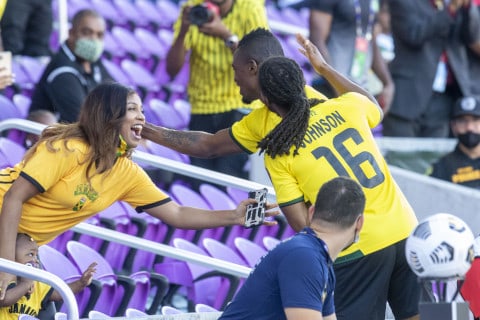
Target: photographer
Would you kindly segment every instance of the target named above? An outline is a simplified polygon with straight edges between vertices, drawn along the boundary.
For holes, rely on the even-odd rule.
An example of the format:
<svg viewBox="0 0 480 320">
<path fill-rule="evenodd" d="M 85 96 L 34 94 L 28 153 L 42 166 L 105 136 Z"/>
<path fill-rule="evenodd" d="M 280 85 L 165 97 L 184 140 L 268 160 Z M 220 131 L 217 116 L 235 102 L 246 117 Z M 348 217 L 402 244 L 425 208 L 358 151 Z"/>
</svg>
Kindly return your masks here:
<svg viewBox="0 0 480 320">
<path fill-rule="evenodd" d="M 233 70 L 231 66 L 233 59 L 232 52 L 236 48 L 238 40 L 251 31 L 260 27 L 268 28 L 267 19 L 264 5 L 256 0 L 215 0 L 209 1 L 189 0 L 183 5 L 181 14 L 174 26 L 175 34 L 173 43 L 167 55 L 167 72 L 173 80 L 185 63 L 187 54 L 190 53 L 189 64 L 189 72 L 188 95 L 192 114 L 189 126 L 189 130 L 203 131 L 212 133 L 229 126 L 243 117 L 246 106 L 242 101 L 238 87 L 235 83 Z M 244 169 L 248 156 L 244 154 L 210 159 L 191 158 L 192 164 L 198 166 L 243 178 L 248 178 L 248 174 Z"/>
</svg>

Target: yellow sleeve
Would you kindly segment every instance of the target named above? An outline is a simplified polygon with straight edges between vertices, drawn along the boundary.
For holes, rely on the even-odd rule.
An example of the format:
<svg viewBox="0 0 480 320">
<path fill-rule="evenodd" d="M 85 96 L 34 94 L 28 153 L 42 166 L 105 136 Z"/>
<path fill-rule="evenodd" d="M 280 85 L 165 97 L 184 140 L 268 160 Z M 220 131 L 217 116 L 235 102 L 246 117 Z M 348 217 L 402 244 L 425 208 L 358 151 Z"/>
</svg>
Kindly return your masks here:
<svg viewBox="0 0 480 320">
<path fill-rule="evenodd" d="M 79 143 L 80 142 L 69 141 L 68 145 L 71 151 L 65 149 L 63 141 L 58 141 L 53 144 L 57 151 L 53 152 L 48 150 L 45 143 L 38 145 L 37 149 L 30 159 L 23 165 L 21 175 L 26 178 L 38 188 L 41 193 L 47 190 L 62 178 L 67 175 L 80 165 L 85 155 L 86 145 Z"/>
<path fill-rule="evenodd" d="M 304 201 L 304 193 L 301 189 L 294 174 L 290 169 L 288 162 L 291 156 L 283 156 L 273 159 L 266 155 L 265 160 L 266 168 L 275 190 L 277 203 L 281 207 Z"/>
</svg>

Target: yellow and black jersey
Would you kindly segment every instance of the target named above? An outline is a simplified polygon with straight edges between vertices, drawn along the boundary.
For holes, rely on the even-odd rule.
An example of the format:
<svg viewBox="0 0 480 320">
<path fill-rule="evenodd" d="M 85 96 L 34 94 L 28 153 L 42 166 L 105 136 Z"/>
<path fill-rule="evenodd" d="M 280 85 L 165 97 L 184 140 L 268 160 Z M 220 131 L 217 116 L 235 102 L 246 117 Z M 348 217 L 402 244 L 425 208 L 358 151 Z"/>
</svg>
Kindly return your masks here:
<svg viewBox="0 0 480 320">
<path fill-rule="evenodd" d="M 17 320 L 20 314 L 27 314 L 32 316 L 37 317 L 40 310 L 45 307 L 49 301 L 53 288 L 45 283 L 39 282 L 34 282 L 33 287 L 33 291 L 29 294 L 22 296 L 17 302 L 10 306 L 6 307 L 0 308 L 0 319 L 5 320 Z M 8 287 L 11 288 L 15 286 L 15 284 L 12 284 Z"/>
</svg>

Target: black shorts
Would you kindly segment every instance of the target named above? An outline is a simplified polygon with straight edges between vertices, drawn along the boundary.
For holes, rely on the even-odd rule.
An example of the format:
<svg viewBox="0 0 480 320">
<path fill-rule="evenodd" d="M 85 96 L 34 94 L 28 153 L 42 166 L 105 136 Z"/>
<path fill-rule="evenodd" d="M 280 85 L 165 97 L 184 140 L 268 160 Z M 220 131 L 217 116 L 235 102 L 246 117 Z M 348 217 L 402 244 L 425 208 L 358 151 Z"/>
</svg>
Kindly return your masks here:
<svg viewBox="0 0 480 320">
<path fill-rule="evenodd" d="M 335 296 L 335 305 L 337 320 L 385 320 L 386 302 L 388 301 L 396 319 L 404 319 L 417 315 L 420 296 L 420 285 L 416 276 L 411 270 L 406 260 L 405 253 L 405 239 L 388 247 L 363 257 L 334 265 L 336 279 Z"/>
</svg>

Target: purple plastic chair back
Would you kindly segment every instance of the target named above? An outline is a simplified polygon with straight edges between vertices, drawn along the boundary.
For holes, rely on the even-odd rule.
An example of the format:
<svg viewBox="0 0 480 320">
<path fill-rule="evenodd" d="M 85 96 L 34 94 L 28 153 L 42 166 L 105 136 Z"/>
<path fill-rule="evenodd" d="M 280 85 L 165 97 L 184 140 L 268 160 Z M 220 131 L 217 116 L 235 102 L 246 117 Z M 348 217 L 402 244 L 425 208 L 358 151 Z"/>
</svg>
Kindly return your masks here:
<svg viewBox="0 0 480 320">
<path fill-rule="evenodd" d="M 127 318 L 144 317 L 148 315 L 148 314 L 139 310 L 132 308 L 127 308 L 125 315 Z"/>
<path fill-rule="evenodd" d="M 263 239 L 263 244 L 266 250 L 270 251 L 271 250 L 277 246 L 277 245 L 282 241 L 278 239 L 270 236 L 265 236 Z"/>
<path fill-rule="evenodd" d="M 248 192 L 243 190 L 238 189 L 230 186 L 227 186 L 226 189 L 227 194 L 230 196 L 237 205 L 242 201 L 248 198 Z"/>
<path fill-rule="evenodd" d="M 91 8 L 92 5 L 91 5 L 90 1 L 86 0 L 69 0 L 67 8 L 68 16 L 69 19 L 73 18 L 74 15 L 79 11 L 83 9 Z M 53 8 L 57 7 L 59 6 L 53 6 Z"/>
<path fill-rule="evenodd" d="M 151 140 L 147 140 L 146 144 L 147 150 L 149 153 L 172 160 L 177 161 L 184 163 L 190 163 L 190 160 L 188 156 L 184 154 L 182 154 L 174 150 L 155 143 L 150 141 Z"/>
<path fill-rule="evenodd" d="M 121 297 L 117 294 L 118 290 L 117 281 L 117 277 L 108 263 L 98 252 L 84 244 L 76 241 L 69 241 L 67 244 L 67 252 L 80 272 L 85 271 L 92 262 L 97 262 L 96 272 L 93 277 L 102 283 L 102 291 L 100 296 L 95 305 L 94 309 L 109 315 L 114 315 L 117 308 L 121 301 Z"/>
<path fill-rule="evenodd" d="M 127 52 L 135 56 L 136 60 L 142 59 L 142 65 L 149 69 L 153 65 L 146 62 L 149 60 L 149 56 L 148 51 L 144 49 L 142 45 L 137 39 L 131 31 L 125 28 L 114 26 L 111 30 L 111 34 L 116 40 L 119 45 Z"/>
<path fill-rule="evenodd" d="M 148 26 L 149 22 L 146 18 L 145 20 L 142 13 L 138 8 L 133 2 L 124 0 L 112 0 L 115 6 L 119 13 L 127 19 L 133 26 L 146 27 Z"/>
<path fill-rule="evenodd" d="M 247 263 L 249 267 L 254 267 L 267 252 L 267 251 L 256 243 L 244 238 L 238 237 L 233 241 L 237 250 L 243 258 Z"/>
<path fill-rule="evenodd" d="M 164 315 L 170 315 L 179 314 L 186 313 L 176 308 L 169 306 L 163 306 L 161 309 L 161 314 Z"/>
<path fill-rule="evenodd" d="M 33 83 L 37 83 L 40 79 L 46 66 L 46 63 L 42 62 L 37 58 L 26 56 L 21 56 L 18 61 L 21 66 L 28 75 Z"/>
<path fill-rule="evenodd" d="M 167 54 L 168 48 L 160 39 L 157 35 L 145 29 L 141 28 L 136 28 L 134 31 L 134 35 L 143 48 L 147 50 L 151 55 L 155 56 L 159 59 L 165 59 Z"/>
<path fill-rule="evenodd" d="M 20 119 L 24 118 L 21 112 L 10 99 L 3 95 L 0 95 L 0 121 L 8 119 L 16 118 L 20 118 Z"/>
<path fill-rule="evenodd" d="M 25 95 L 21 94 L 15 94 L 12 99 L 13 102 L 19 111 L 22 117 L 23 118 L 27 118 L 31 102 L 31 98 Z"/>
<path fill-rule="evenodd" d="M 215 258 L 245 266 L 248 266 L 247 262 L 236 252 L 231 248 L 220 242 L 214 239 L 207 238 L 202 241 L 203 246 L 209 255 Z"/>
<path fill-rule="evenodd" d="M 120 66 L 115 63 L 111 61 L 106 59 L 102 59 L 102 62 L 107 71 L 112 77 L 114 80 L 125 85 L 130 85 L 132 84 L 130 79 L 121 68 Z"/>
<path fill-rule="evenodd" d="M 103 17 L 107 20 L 113 25 L 126 25 L 127 20 L 121 13 L 114 5 L 111 1 L 99 0 L 91 0 L 91 6 Z"/>
<path fill-rule="evenodd" d="M 190 121 L 191 115 L 191 106 L 189 102 L 183 99 L 175 99 L 173 102 L 173 106 L 182 117 L 184 122 L 188 125 Z"/>
<path fill-rule="evenodd" d="M 180 15 L 180 7 L 172 1 L 157 1 L 156 3 L 159 10 L 161 12 L 164 14 L 164 25 L 169 26 L 169 29 L 171 29 L 172 25 Z"/>
<path fill-rule="evenodd" d="M 81 274 L 76 266 L 64 254 L 48 245 L 43 245 L 39 247 L 39 255 L 41 263 L 46 271 L 50 272 L 56 275 L 66 282 L 68 283 L 81 279 Z M 88 289 L 85 289 L 75 295 L 77 302 L 80 315 L 84 312 L 90 293 Z M 65 305 L 62 306 L 62 311 L 66 311 Z"/>
<path fill-rule="evenodd" d="M 0 137 L 0 168 L 8 167 L 12 167 L 21 161 L 25 152 L 25 148 L 19 144 L 7 138 Z"/>
<path fill-rule="evenodd" d="M 131 235 L 136 235 L 136 227 L 130 222 L 130 218 L 122 205 L 117 201 L 107 208 L 97 214 L 102 225 L 103 224 L 107 227 L 112 228 L 116 231 Z M 125 260 L 130 249 L 129 247 L 115 242 L 109 242 L 104 254 L 105 259 L 108 261 L 112 268 L 118 272 L 122 271 Z"/>
<path fill-rule="evenodd" d="M 165 18 L 164 20 L 164 15 L 154 3 L 150 0 L 136 0 L 135 5 L 137 9 L 141 14 L 143 19 L 147 20 L 148 21 L 153 24 L 160 25 L 158 26 L 163 25 Z M 165 25 L 165 27 L 171 27 L 166 25 Z"/>
<path fill-rule="evenodd" d="M 159 121 L 159 125 L 175 129 L 187 129 L 188 125 L 184 118 L 174 107 L 163 101 L 158 99 L 152 99 L 149 103 L 149 107 Z"/>
<path fill-rule="evenodd" d="M 213 312 L 220 312 L 217 309 L 205 304 L 199 303 L 195 305 L 195 311 L 196 313 Z"/>
<path fill-rule="evenodd" d="M 166 275 L 169 279 L 171 283 L 182 285 L 187 287 L 187 298 L 196 303 L 203 303 L 213 305 L 221 294 L 219 293 L 222 288 L 222 279 L 220 276 L 216 277 L 209 277 L 205 279 L 193 282 L 194 280 L 211 271 L 212 269 L 198 264 L 180 261 L 171 261 L 165 263 L 155 264 L 155 271 L 162 274 Z M 205 250 L 189 241 L 181 238 L 175 238 L 172 242 L 174 247 L 202 255 L 208 256 L 208 254 Z"/>
</svg>

